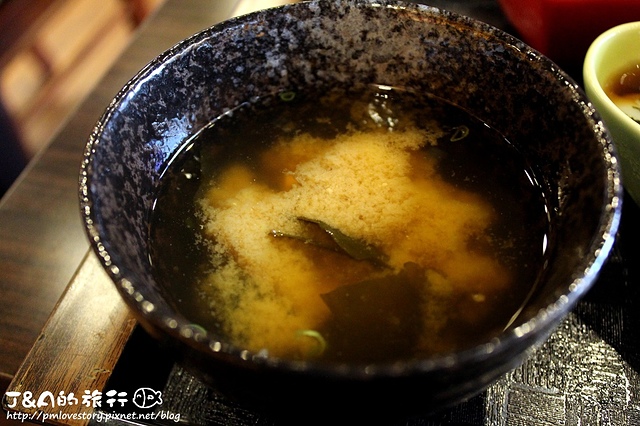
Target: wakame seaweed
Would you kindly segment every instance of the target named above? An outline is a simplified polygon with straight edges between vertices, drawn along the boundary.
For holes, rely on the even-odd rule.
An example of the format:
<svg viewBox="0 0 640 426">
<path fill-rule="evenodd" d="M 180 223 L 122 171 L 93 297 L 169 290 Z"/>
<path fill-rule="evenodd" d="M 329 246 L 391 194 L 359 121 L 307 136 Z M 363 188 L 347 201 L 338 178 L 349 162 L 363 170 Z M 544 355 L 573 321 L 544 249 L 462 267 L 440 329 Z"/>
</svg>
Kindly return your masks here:
<svg viewBox="0 0 640 426">
<path fill-rule="evenodd" d="M 427 285 L 426 272 L 415 263 L 407 262 L 399 273 L 345 285 L 320 296 L 331 311 L 332 316 L 324 332 L 333 344 L 327 351 L 349 359 L 376 360 L 388 359 L 391 353 L 400 356 L 412 351 L 422 332 L 421 287 Z"/>
</svg>

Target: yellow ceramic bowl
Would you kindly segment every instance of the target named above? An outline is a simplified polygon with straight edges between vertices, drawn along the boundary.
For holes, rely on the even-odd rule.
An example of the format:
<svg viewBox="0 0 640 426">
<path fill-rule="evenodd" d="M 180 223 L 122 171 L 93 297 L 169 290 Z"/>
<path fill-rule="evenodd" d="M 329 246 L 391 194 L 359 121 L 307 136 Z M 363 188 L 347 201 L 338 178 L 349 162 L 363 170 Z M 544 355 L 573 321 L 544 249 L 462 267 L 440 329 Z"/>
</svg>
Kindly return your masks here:
<svg viewBox="0 0 640 426">
<path fill-rule="evenodd" d="M 640 124 L 624 112 L 608 97 L 603 88 L 609 81 L 632 65 L 640 63 L 640 22 L 633 22 L 617 26 L 605 32 L 594 41 L 586 54 L 583 71 L 584 84 L 587 95 L 597 110 L 601 115 L 612 136 L 618 151 L 622 169 L 623 184 L 627 191 L 636 202 L 640 204 Z"/>
</svg>

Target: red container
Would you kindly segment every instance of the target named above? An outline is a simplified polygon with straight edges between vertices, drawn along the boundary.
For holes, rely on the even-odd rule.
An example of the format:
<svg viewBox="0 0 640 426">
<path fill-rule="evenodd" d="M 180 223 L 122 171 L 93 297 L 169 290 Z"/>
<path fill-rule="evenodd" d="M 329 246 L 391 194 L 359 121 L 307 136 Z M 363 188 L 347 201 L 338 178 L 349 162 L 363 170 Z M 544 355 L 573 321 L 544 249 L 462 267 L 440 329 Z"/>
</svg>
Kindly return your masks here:
<svg viewBox="0 0 640 426">
<path fill-rule="evenodd" d="M 498 0 L 507 18 L 517 31 L 523 41 L 560 64 L 577 65 L 582 63 L 587 50 L 592 41 L 600 34 L 610 28 L 625 22 L 640 21 L 640 0 Z"/>
</svg>

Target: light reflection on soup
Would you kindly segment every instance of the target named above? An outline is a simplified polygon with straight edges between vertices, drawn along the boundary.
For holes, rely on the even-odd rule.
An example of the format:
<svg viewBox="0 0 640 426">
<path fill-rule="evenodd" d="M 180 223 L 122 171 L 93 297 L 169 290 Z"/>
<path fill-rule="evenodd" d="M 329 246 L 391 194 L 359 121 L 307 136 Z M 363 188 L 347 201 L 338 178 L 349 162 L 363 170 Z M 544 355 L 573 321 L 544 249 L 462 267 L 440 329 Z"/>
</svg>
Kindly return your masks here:
<svg viewBox="0 0 640 426">
<path fill-rule="evenodd" d="M 437 99 L 382 87 L 356 93 L 332 92 L 319 97 L 288 92 L 226 114 L 193 138 L 170 165 L 153 216 L 151 248 L 157 279 L 171 291 L 184 315 L 242 348 L 267 356 L 335 362 L 385 362 L 455 351 L 485 341 L 502 330 L 534 285 L 544 258 L 542 243 L 547 227 L 540 190 L 532 179 L 535 175 L 515 150 L 500 134 L 460 109 Z"/>
<path fill-rule="evenodd" d="M 635 121 L 640 123 L 640 63 L 636 62 L 617 73 L 604 85 L 605 94 L 626 114 Z"/>
</svg>

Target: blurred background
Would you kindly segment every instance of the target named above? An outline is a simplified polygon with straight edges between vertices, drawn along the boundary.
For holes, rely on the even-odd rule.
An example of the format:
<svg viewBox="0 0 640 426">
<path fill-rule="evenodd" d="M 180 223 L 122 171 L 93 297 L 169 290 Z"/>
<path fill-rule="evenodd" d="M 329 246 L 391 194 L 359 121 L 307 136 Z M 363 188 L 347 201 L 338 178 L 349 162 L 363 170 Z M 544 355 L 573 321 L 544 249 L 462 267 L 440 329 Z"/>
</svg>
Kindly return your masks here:
<svg viewBox="0 0 640 426">
<path fill-rule="evenodd" d="M 122 52 L 136 32 L 165 0 L 0 0 L 0 195 L 1 197 L 28 162 L 50 142 L 67 118 L 91 91 Z M 234 14 L 238 15 L 262 8 L 260 0 L 238 0 Z M 280 0 L 282 4 L 294 1 Z"/>
<path fill-rule="evenodd" d="M 5 191 L 12 181 L 31 158 L 49 142 L 68 116 L 99 80 L 125 47 L 136 30 L 164 0 L 1 0 L 0 5 L 0 176 L 0 194 Z"/>
</svg>

